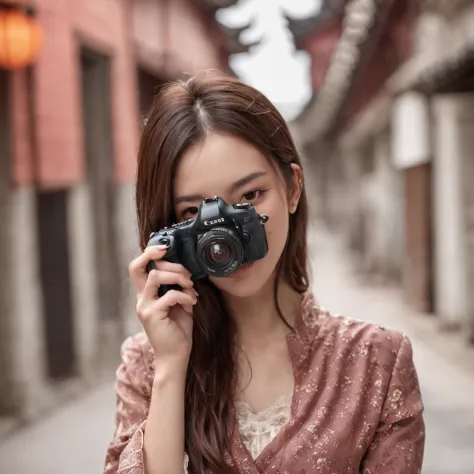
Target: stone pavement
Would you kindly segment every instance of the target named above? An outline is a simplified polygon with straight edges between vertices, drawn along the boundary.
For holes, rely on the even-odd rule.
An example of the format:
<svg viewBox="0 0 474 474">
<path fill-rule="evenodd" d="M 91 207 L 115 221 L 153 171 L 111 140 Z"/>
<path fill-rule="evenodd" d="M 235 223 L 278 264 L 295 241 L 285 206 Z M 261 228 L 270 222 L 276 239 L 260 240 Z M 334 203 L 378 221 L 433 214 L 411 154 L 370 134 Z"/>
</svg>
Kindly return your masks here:
<svg viewBox="0 0 474 474">
<path fill-rule="evenodd" d="M 114 384 L 110 381 L 83 397 L 60 408 L 51 415 L 32 426 L 19 431 L 0 445 L 0 474 L 101 474 L 103 470 L 105 452 L 113 431 L 114 415 Z"/>
<path fill-rule="evenodd" d="M 474 350 L 468 350 L 457 335 L 440 333 L 429 318 L 414 313 L 404 305 L 397 290 L 392 288 L 369 287 L 358 282 L 351 273 L 348 256 L 336 238 L 319 230 L 311 233 L 310 239 L 313 264 L 314 290 L 317 297 L 324 306 L 334 312 L 361 319 L 367 319 L 405 332 L 412 340 L 415 361 L 418 371 L 426 408 L 427 442 L 423 474 L 474 474 Z M 113 384 L 107 381 L 103 386 L 76 401 L 58 409 L 55 413 L 34 425 L 18 432 L 0 445 L 0 474 L 101 474 L 105 451 L 113 430 L 114 403 Z"/>
</svg>

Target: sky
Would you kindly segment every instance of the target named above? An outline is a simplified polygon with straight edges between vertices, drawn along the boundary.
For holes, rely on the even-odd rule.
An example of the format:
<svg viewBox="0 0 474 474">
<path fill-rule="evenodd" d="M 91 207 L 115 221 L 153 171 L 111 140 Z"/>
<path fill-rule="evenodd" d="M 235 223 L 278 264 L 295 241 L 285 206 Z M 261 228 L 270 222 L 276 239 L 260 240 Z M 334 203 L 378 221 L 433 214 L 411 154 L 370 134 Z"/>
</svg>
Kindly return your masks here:
<svg viewBox="0 0 474 474">
<path fill-rule="evenodd" d="M 241 79 L 262 91 L 281 111 L 287 120 L 294 118 L 309 99 L 311 95 L 309 60 L 307 53 L 295 50 L 291 35 L 286 26 L 286 21 L 282 13 L 285 12 L 292 17 L 297 18 L 306 17 L 318 11 L 320 0 L 240 0 L 236 6 L 218 12 L 218 20 L 229 26 L 241 26 L 253 19 L 253 26 L 242 34 L 242 39 L 246 42 L 262 38 L 262 43 L 254 47 L 249 54 L 242 54 L 234 55 L 231 59 L 231 66 Z"/>
</svg>

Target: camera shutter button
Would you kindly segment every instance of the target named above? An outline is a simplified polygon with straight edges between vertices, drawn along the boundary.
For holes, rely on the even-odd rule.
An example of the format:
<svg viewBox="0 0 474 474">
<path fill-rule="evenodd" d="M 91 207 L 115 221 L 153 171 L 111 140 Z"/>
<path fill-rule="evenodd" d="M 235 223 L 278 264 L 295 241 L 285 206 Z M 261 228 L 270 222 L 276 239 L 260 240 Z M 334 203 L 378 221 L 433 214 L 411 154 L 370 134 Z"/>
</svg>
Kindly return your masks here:
<svg viewBox="0 0 474 474">
<path fill-rule="evenodd" d="M 167 237 L 163 237 L 165 236 L 161 237 L 158 241 L 160 245 L 164 245 L 169 246 L 170 242 L 170 239 Z"/>
</svg>

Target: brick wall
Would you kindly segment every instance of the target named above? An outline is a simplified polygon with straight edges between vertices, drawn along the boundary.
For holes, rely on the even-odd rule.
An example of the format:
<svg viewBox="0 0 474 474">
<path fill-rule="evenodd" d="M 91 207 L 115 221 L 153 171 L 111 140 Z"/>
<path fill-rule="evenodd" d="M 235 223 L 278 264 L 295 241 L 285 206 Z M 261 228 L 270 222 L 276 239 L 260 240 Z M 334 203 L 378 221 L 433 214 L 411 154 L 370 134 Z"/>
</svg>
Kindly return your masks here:
<svg viewBox="0 0 474 474">
<path fill-rule="evenodd" d="M 222 63 L 219 54 L 218 45 L 213 35 L 212 31 L 207 32 L 206 27 L 200 20 L 195 10 L 191 8 L 186 0 L 172 0 L 170 3 L 171 7 L 170 12 L 170 55 L 174 60 L 176 65 L 179 70 L 193 74 L 204 69 L 217 68 L 221 69 L 228 66 Z"/>
<path fill-rule="evenodd" d="M 76 0 L 72 3 L 58 0 L 39 0 L 38 19 L 45 32 L 45 45 L 35 68 L 34 88 L 36 108 L 35 112 L 37 136 L 38 180 L 43 187 L 56 187 L 71 186 L 83 179 L 85 171 L 82 126 L 82 115 L 79 54 L 81 46 L 86 46 L 94 51 L 111 57 L 111 85 L 113 141 L 117 179 L 130 179 L 134 171 L 134 159 L 138 134 L 133 61 L 128 41 L 128 3 L 124 1 L 100 0 Z"/>
<path fill-rule="evenodd" d="M 11 103 L 15 105 L 10 110 L 10 119 L 12 126 L 10 130 L 11 152 L 15 159 L 11 161 L 11 166 L 12 180 L 14 184 L 30 185 L 34 179 L 34 169 L 31 128 L 30 116 L 29 91 L 27 70 L 11 72 L 10 77 L 10 97 Z"/>
<path fill-rule="evenodd" d="M 223 68 L 219 47 L 193 6 L 185 0 L 171 0 L 168 8 L 167 41 L 163 31 L 164 23 L 156 23 L 163 15 L 164 0 L 68 0 L 36 0 L 35 8 L 37 20 L 43 29 L 45 38 L 41 53 L 33 68 L 32 93 L 34 100 L 30 111 L 25 103 L 28 87 L 22 72 L 15 77 L 14 116 L 20 127 L 14 137 L 15 158 L 13 176 L 17 185 L 28 185 L 32 180 L 33 168 L 30 160 L 34 160 L 34 173 L 38 185 L 44 188 L 71 187 L 83 181 L 85 173 L 80 72 L 80 50 L 81 46 L 111 58 L 111 94 L 113 147 L 116 181 L 127 182 L 133 180 L 139 135 L 139 118 L 136 72 L 136 57 L 141 55 L 142 48 L 160 69 L 160 55 L 167 47 L 173 66 L 173 74 L 180 72 L 194 73 L 202 69 Z M 33 114 L 34 134 L 25 135 L 25 112 Z M 33 140 L 29 145 L 24 143 L 26 135 Z"/>
</svg>

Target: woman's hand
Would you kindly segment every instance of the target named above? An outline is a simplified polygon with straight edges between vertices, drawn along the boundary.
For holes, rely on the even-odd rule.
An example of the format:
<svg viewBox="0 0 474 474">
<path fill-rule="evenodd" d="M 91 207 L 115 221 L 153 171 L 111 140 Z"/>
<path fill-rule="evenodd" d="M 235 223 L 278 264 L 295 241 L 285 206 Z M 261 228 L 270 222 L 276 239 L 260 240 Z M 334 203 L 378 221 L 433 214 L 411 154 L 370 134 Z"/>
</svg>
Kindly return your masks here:
<svg viewBox="0 0 474 474">
<path fill-rule="evenodd" d="M 156 360 L 160 360 L 160 365 L 171 364 L 180 369 L 186 370 L 192 345 L 192 331 L 193 327 L 192 310 L 197 301 L 197 293 L 193 288 L 193 284 L 190 273 L 181 265 L 164 261 L 162 259 L 166 253 L 166 247 L 148 247 L 141 255 L 130 263 L 129 270 L 132 279 L 137 289 L 137 302 L 136 309 L 138 317 L 146 332 L 154 351 Z M 163 284 L 170 285 L 176 284 L 183 288 L 182 291 L 170 290 L 163 297 L 158 297 L 158 288 Z M 153 259 L 157 268 L 147 273 L 146 266 Z"/>
</svg>

